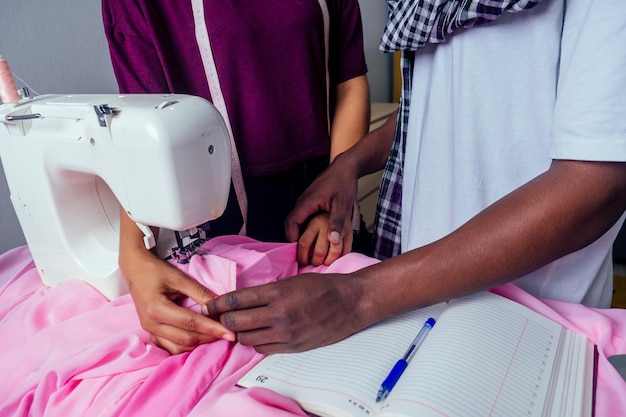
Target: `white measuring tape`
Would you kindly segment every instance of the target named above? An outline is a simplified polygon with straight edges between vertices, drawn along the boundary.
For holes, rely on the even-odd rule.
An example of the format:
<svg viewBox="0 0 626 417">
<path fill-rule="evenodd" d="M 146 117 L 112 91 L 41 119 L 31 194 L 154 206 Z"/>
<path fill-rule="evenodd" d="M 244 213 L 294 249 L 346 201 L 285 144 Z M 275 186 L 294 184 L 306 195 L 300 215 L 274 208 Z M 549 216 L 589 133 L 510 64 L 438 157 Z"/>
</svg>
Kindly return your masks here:
<svg viewBox="0 0 626 417">
<path fill-rule="evenodd" d="M 203 4 L 203 0 L 192 0 L 192 6 L 195 25 L 195 33 L 211 95 L 213 104 L 220 113 L 226 125 L 230 138 L 232 152 L 231 153 L 231 176 L 242 216 L 243 220 L 243 224 L 239 234 L 246 235 L 246 229 L 248 205 L 239 158 L 223 94 L 220 85 L 206 25 Z"/>
</svg>

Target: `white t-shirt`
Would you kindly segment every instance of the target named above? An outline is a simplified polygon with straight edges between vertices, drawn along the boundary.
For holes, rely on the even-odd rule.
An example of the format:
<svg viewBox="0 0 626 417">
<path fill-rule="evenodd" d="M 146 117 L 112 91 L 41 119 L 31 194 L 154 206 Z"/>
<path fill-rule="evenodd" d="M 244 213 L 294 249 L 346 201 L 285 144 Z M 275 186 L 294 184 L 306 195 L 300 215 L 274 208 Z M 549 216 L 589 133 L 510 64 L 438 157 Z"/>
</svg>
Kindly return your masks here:
<svg viewBox="0 0 626 417">
<path fill-rule="evenodd" d="M 494 23 L 457 32 L 443 44 L 426 46 L 416 54 L 404 169 L 402 212 L 402 247 L 404 251 L 425 245 L 444 236 L 463 224 L 487 206 L 548 169 L 552 159 L 607 161 L 626 161 L 626 3 L 622 0 L 545 0 L 532 10 L 506 14 Z M 612 244 L 623 221 L 623 217 L 615 226 L 596 242 L 516 281 L 517 285 L 537 296 L 608 308 L 612 295 Z"/>
</svg>

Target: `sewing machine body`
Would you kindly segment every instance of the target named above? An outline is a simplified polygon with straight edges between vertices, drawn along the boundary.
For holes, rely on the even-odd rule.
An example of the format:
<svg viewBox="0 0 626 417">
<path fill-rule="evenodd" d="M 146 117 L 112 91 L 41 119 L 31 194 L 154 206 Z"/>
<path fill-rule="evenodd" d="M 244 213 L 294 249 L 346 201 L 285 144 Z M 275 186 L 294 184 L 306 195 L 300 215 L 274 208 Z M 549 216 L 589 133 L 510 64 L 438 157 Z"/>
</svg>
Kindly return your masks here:
<svg viewBox="0 0 626 417">
<path fill-rule="evenodd" d="M 69 279 L 84 279 L 108 297 L 114 298 L 128 291 L 118 267 L 119 205 L 146 231 L 148 225 L 174 230 L 185 230 L 220 216 L 225 209 L 230 188 L 230 138 L 221 116 L 209 102 L 198 97 L 174 94 L 170 95 L 47 95 L 0 105 L 0 155 L 11 194 L 11 200 L 38 269 L 44 282 L 52 286 Z"/>
</svg>

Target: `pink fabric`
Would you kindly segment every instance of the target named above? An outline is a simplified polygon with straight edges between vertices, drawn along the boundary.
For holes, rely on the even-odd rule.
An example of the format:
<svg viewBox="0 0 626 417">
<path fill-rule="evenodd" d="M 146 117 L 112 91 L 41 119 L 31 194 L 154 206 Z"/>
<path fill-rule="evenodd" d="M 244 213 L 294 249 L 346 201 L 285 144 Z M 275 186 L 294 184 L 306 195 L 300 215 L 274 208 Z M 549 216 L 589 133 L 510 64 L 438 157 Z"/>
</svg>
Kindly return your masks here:
<svg viewBox="0 0 626 417">
<path fill-rule="evenodd" d="M 235 386 L 236 381 L 263 357 L 252 349 L 225 340 L 201 346 L 190 353 L 171 356 L 150 344 L 148 334 L 140 328 L 130 296 L 124 296 L 110 302 L 83 281 L 67 281 L 54 288 L 43 286 L 27 247 L 19 247 L 0 256 L 0 393 L 0 416 L 244 416 L 306 416 L 294 401 L 262 389 L 242 389 Z M 193 257 L 191 264 L 178 266 L 215 291 L 220 293 L 239 287 L 255 285 L 306 271 L 329 272 L 347 272 L 375 263 L 373 259 L 356 254 L 345 256 L 329 267 L 299 269 L 295 261 L 295 245 L 257 242 L 244 237 L 229 236 L 214 239 L 205 245 L 208 255 Z M 626 310 L 599 310 L 561 302 L 538 300 L 512 285 L 506 285 L 493 291 L 520 302 L 572 329 L 585 334 L 598 346 L 599 356 L 595 416 L 626 416 L 626 384 L 606 358 L 612 354 L 626 353 Z"/>
</svg>

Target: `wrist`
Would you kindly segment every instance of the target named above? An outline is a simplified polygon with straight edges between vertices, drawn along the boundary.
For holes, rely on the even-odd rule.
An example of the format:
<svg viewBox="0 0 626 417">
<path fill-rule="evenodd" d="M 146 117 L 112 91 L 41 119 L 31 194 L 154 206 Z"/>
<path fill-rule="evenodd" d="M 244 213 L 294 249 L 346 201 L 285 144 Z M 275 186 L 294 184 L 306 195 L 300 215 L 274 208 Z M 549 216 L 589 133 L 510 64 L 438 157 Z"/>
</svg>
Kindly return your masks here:
<svg viewBox="0 0 626 417">
<path fill-rule="evenodd" d="M 341 280 L 346 285 L 342 286 L 343 298 L 346 302 L 346 308 L 350 313 L 348 316 L 352 322 L 351 325 L 355 332 L 363 329 L 385 318 L 381 309 L 381 298 L 376 294 L 380 294 L 380 280 L 372 279 L 369 266 L 350 274 Z"/>
<path fill-rule="evenodd" d="M 143 241 L 138 244 L 134 244 L 120 245 L 120 249 L 118 257 L 118 263 L 123 276 L 127 280 L 138 274 L 143 270 L 145 270 L 148 265 L 158 259 L 154 254 L 143 245 Z"/>
</svg>

